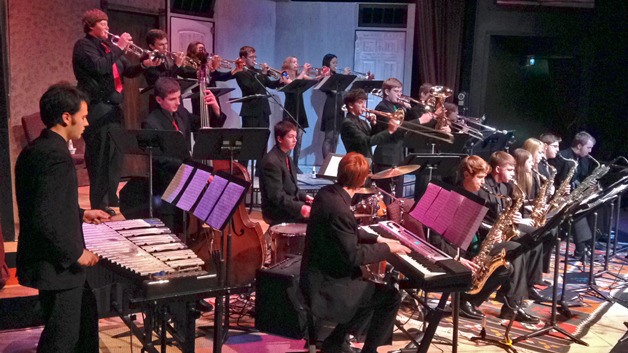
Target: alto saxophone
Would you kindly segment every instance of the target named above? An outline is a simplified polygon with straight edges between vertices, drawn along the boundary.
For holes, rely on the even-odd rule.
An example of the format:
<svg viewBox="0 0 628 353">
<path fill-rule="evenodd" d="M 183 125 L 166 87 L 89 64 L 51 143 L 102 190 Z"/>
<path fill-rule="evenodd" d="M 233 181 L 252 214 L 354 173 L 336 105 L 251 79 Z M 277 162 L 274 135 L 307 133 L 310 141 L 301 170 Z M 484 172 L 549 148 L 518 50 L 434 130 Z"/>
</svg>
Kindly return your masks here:
<svg viewBox="0 0 628 353">
<path fill-rule="evenodd" d="M 553 167 L 548 164 L 548 166 L 550 169 L 550 176 L 546 178 L 546 177 L 540 174 L 536 170 L 532 170 L 539 176 L 539 178 L 543 183 L 541 187 L 538 191 L 537 195 L 532 205 L 532 209 L 530 217 L 533 221 L 534 226 L 538 228 L 546 223 L 548 213 L 546 208 L 550 190 L 557 172 L 556 168 Z"/>
<path fill-rule="evenodd" d="M 495 245 L 502 242 L 506 230 L 512 222 L 511 207 L 500 214 L 482 243 L 478 253 L 471 261 L 479 267 L 473 274 L 471 288 L 465 293 L 472 294 L 476 294 L 483 288 L 489 278 L 495 270 L 502 266 L 509 268 L 510 264 L 506 259 L 506 250 L 502 249 L 498 254 L 490 255 Z M 498 197 L 505 198 L 510 202 L 511 200 L 508 196 L 498 195 L 483 186 L 482 187 L 485 191 Z"/>
<path fill-rule="evenodd" d="M 520 234 L 517 224 L 513 222 L 514 217 L 519 211 L 523 205 L 526 195 L 515 180 L 513 180 L 513 184 L 518 190 L 520 194 L 520 197 L 514 199 L 512 204 L 506 213 L 507 213 L 510 222 L 507 227 L 504 236 L 504 241 L 508 241 L 516 237 Z"/>
</svg>

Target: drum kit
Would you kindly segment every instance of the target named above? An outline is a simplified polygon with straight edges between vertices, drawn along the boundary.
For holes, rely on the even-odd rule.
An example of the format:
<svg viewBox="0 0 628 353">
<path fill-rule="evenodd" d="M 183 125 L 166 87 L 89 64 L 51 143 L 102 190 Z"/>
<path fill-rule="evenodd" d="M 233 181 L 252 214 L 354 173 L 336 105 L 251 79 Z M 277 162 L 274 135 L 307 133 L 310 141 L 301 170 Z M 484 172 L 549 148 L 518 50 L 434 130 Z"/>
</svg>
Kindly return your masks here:
<svg viewBox="0 0 628 353">
<path fill-rule="evenodd" d="M 384 203 L 382 193 L 386 194 L 393 199 L 397 198 L 376 187 L 363 187 L 356 190 L 356 195 L 363 195 L 354 207 L 354 216 L 362 223 L 371 223 L 386 216 L 387 215 L 386 204 Z M 405 166 L 395 167 L 381 171 L 369 177 L 373 180 L 390 179 L 410 173 L 415 171 L 421 167 L 418 165 L 407 165 Z"/>
<path fill-rule="evenodd" d="M 307 224 L 303 223 L 282 223 L 270 227 L 271 249 L 271 263 L 276 264 L 290 257 L 297 255 L 302 255 L 305 244 L 305 240 Z M 362 196 L 360 201 L 354 206 L 354 216 L 361 222 L 371 223 L 379 219 L 386 217 L 387 212 L 382 193 L 388 194 L 377 187 L 363 187 L 356 190 L 356 194 Z M 391 178 L 407 174 L 416 171 L 421 166 L 417 165 L 408 165 L 404 166 L 391 168 L 372 175 L 370 178 L 374 180 Z"/>
</svg>

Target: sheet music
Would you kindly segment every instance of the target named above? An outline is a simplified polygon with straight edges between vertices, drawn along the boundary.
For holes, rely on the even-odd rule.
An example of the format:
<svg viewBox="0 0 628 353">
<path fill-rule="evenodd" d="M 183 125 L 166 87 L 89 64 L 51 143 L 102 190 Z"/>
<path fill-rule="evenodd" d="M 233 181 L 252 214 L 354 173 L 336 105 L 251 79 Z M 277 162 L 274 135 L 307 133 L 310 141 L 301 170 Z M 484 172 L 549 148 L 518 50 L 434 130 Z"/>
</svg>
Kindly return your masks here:
<svg viewBox="0 0 628 353">
<path fill-rule="evenodd" d="M 432 205 L 438 194 L 442 188 L 434 184 L 429 183 L 426 191 L 412 211 L 410 213 L 411 216 L 419 221 L 425 225 L 425 216 L 429 209 Z"/>
<path fill-rule="evenodd" d="M 176 205 L 177 207 L 186 211 L 189 211 L 198 199 L 201 193 L 205 187 L 211 175 L 210 173 L 201 169 L 197 169 L 186 189 L 186 191 L 179 200 Z"/>
<path fill-rule="evenodd" d="M 236 205 L 245 190 L 244 187 L 235 183 L 229 183 L 220 197 L 220 202 L 213 210 L 210 214 L 206 222 L 210 226 L 215 229 L 222 229 L 227 221 L 230 214 Z"/>
<path fill-rule="evenodd" d="M 165 202 L 173 203 L 176 198 L 181 192 L 185 184 L 193 172 L 194 168 L 191 166 L 184 164 L 182 164 L 177 171 L 175 175 L 165 191 L 162 196 L 162 200 L 167 201 Z"/>
<path fill-rule="evenodd" d="M 425 225 L 430 228 L 434 228 L 435 222 L 436 224 L 436 219 L 440 216 L 444 209 L 447 203 L 447 201 L 450 191 L 441 188 L 439 192 L 438 196 L 434 201 L 431 206 L 424 218 L 426 222 L 421 222 Z"/>
<path fill-rule="evenodd" d="M 337 177 L 339 164 L 342 157 L 338 156 L 332 156 L 325 171 L 325 176 L 333 177 Z"/>
<path fill-rule="evenodd" d="M 488 210 L 488 208 L 459 194 L 462 198 L 462 202 L 456 210 L 451 222 L 444 233 L 441 233 L 449 242 L 463 249 L 467 249 L 484 218 Z"/>
<path fill-rule="evenodd" d="M 450 192 L 447 198 L 442 212 L 436 217 L 434 222 L 433 229 L 440 234 L 444 235 L 449 226 L 453 223 L 457 223 L 460 221 L 454 217 L 460 206 L 466 198 L 462 195 L 456 192 Z"/>
<path fill-rule="evenodd" d="M 202 220 L 206 220 L 213 209 L 216 203 L 220 197 L 228 182 L 229 181 L 219 176 L 215 176 L 213 180 L 209 185 L 198 204 L 193 213 L 196 217 Z"/>
</svg>

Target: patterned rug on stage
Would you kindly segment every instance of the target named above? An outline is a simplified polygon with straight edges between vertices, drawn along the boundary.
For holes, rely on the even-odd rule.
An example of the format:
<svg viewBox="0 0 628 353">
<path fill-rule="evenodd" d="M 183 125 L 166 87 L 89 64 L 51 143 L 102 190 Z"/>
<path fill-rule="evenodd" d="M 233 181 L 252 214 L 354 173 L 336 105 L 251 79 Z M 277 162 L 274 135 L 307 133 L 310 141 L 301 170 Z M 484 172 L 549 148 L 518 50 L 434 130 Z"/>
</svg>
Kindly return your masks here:
<svg viewBox="0 0 628 353">
<path fill-rule="evenodd" d="M 576 298 L 569 303 L 569 310 L 572 314 L 569 318 L 557 311 L 556 321 L 558 326 L 576 338 L 584 337 L 588 331 L 610 308 L 611 303 L 593 292 L 588 285 L 588 264 L 586 273 L 568 281 L 566 293 L 576 293 L 571 297 Z M 556 331 L 518 342 L 513 347 L 524 351 L 541 352 L 568 352 L 571 344 L 578 344 Z M 597 289 L 603 294 L 617 299 L 624 291 L 623 282 L 611 274 L 615 274 L 626 277 L 628 270 L 626 263 L 619 260 L 610 260 L 608 273 L 596 278 Z M 530 334 L 539 330 L 550 324 L 551 312 L 551 305 L 538 304 L 530 302 L 525 311 L 540 318 L 541 322 L 536 325 L 523 324 L 515 322 L 510 331 L 509 338 L 513 340 L 523 335 Z M 487 337 L 493 338 L 503 342 L 505 330 L 508 324 L 507 320 L 498 318 L 502 304 L 492 299 L 483 304 L 479 309 L 483 311 L 487 317 L 486 330 Z M 480 334 L 482 326 L 482 321 L 460 318 L 459 330 L 461 340 L 467 340 Z M 568 273 L 582 273 L 582 263 L 569 263 Z M 441 326 L 450 330 L 452 326 L 452 318 L 443 319 Z M 594 268 L 594 273 L 600 272 L 604 268 L 597 262 Z M 562 285 L 562 272 L 559 281 L 559 296 Z M 596 255 L 603 255 L 602 251 L 596 251 Z M 480 341 L 477 345 L 487 344 Z M 545 287 L 537 287 L 541 290 Z"/>
</svg>

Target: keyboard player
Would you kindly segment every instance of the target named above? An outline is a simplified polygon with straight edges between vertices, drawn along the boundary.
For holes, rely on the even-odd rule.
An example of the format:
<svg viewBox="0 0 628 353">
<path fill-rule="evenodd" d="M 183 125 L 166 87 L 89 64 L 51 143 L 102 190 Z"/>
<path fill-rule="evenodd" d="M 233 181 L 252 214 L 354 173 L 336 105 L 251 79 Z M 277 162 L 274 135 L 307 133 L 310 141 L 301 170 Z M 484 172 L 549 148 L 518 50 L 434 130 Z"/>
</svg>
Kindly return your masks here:
<svg viewBox="0 0 628 353">
<path fill-rule="evenodd" d="M 302 262 L 300 283 L 306 302 L 315 318 L 334 322 L 338 325 L 323 343 L 322 352 L 343 352 L 348 348 L 347 334 L 357 330 L 368 320 L 365 343 L 362 352 L 367 353 L 376 353 L 378 346 L 383 345 L 390 334 L 400 303 L 401 297 L 397 289 L 391 286 L 378 285 L 361 279 L 361 265 L 383 261 L 390 253 L 401 254 L 408 254 L 410 250 L 396 241 L 358 231 L 358 226 L 350 206 L 355 190 L 363 185 L 369 172 L 369 166 L 364 156 L 353 151 L 342 158 L 339 164 L 337 183 L 321 188 L 314 200 L 307 229 L 306 243 Z"/>
</svg>

